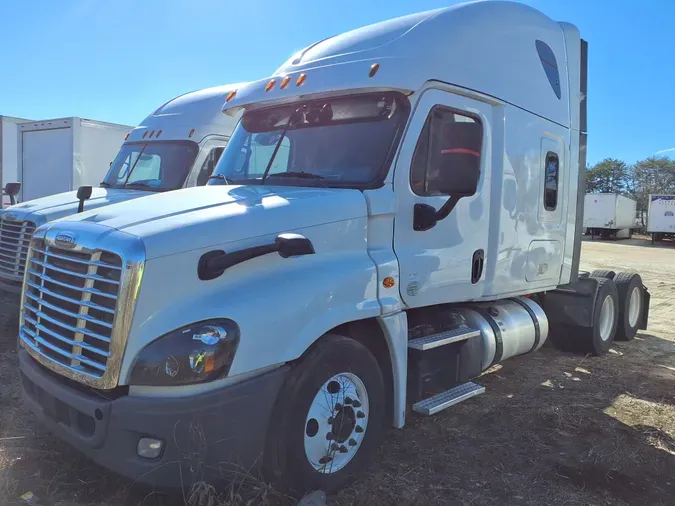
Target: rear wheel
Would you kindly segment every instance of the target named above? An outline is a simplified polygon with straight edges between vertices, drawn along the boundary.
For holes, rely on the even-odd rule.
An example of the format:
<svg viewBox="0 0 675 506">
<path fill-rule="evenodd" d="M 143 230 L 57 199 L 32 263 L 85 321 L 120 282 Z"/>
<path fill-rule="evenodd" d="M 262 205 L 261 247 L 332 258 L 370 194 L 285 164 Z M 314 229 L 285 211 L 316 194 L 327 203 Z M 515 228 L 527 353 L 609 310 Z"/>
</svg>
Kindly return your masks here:
<svg viewBox="0 0 675 506">
<path fill-rule="evenodd" d="M 352 339 L 335 335 L 327 335 L 322 338 L 306 356 L 299 360 L 279 394 L 275 409 L 277 423 L 270 429 L 265 456 L 265 472 L 281 491 L 297 494 L 319 489 L 328 492 L 341 488 L 354 477 L 367 463 L 369 453 L 375 448 L 383 430 L 385 403 L 383 378 L 376 359 L 366 347 Z"/>
<path fill-rule="evenodd" d="M 616 284 L 619 297 L 619 320 L 616 337 L 617 340 L 626 341 L 633 340 L 637 332 L 643 317 L 644 297 L 643 286 L 641 278 L 637 273 L 621 272 L 616 276 L 614 280 Z"/>
</svg>

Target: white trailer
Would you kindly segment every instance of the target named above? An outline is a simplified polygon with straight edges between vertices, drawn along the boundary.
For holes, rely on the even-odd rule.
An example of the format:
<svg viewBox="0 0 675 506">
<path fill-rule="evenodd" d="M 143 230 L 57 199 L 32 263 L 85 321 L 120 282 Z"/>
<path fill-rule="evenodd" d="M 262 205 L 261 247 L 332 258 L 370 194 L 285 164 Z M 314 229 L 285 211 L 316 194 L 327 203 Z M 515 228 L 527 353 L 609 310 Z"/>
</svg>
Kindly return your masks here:
<svg viewBox="0 0 675 506">
<path fill-rule="evenodd" d="M 29 119 L 4 116 L 0 116 L 0 186 L 4 189 L 8 183 L 13 183 L 18 181 L 18 167 L 20 155 L 19 142 L 18 124 L 30 121 Z M 10 204 L 10 197 L 3 192 L 0 209 Z"/>
<path fill-rule="evenodd" d="M 660 241 L 666 237 L 670 237 L 675 236 L 675 195 L 650 195 L 649 199 L 647 223 L 647 231 L 652 237 L 652 243 Z"/>
<path fill-rule="evenodd" d="M 636 226 L 636 201 L 627 197 L 616 194 L 600 194 L 588 193 L 585 197 L 583 225 L 587 235 L 605 237 L 628 238 L 632 237 L 632 231 Z"/>
<path fill-rule="evenodd" d="M 22 201 L 32 200 L 76 189 L 84 185 L 97 185 L 103 180 L 125 137 L 134 127 L 73 117 L 30 122 L 19 124 L 20 157 L 18 161 L 18 181 L 22 183 L 20 197 Z"/>
<path fill-rule="evenodd" d="M 273 75 L 229 93 L 223 110 L 229 118 L 243 113 L 208 185 L 155 195 L 68 217 L 38 228 L 30 246 L 18 339 L 24 403 L 53 432 L 105 467 L 142 482 L 168 487 L 252 472 L 257 464 L 278 491 L 334 490 L 362 472 L 387 425 L 403 428 L 409 411 L 426 417 L 484 392 L 479 376 L 495 363 L 539 349 L 550 335 L 557 346 L 598 354 L 608 353 L 614 339 L 631 340 L 647 321 L 649 297 L 637 273 L 579 273 L 584 197 L 586 130 L 586 44 L 573 24 L 555 21 L 529 6 L 513 2 L 472 2 L 379 23 L 321 41 L 294 56 Z"/>
</svg>

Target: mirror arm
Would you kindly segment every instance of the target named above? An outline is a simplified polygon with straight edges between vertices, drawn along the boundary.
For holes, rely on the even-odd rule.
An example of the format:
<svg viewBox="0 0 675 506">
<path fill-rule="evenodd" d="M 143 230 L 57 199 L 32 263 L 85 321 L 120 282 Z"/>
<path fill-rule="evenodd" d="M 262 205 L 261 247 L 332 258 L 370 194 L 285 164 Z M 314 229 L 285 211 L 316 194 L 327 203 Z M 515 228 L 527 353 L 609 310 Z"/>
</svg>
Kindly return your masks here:
<svg viewBox="0 0 675 506">
<path fill-rule="evenodd" d="M 415 204 L 414 209 L 414 214 L 413 227 L 415 231 L 425 231 L 432 228 L 440 221 L 446 218 L 452 211 L 463 196 L 464 195 L 451 195 L 439 210 L 427 204 Z"/>
</svg>

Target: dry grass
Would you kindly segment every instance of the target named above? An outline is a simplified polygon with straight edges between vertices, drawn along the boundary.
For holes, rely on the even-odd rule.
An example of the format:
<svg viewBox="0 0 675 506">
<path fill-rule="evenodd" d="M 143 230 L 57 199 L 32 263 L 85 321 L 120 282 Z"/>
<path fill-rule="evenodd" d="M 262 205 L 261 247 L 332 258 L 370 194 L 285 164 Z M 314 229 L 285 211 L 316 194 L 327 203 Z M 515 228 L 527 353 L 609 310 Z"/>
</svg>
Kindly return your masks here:
<svg viewBox="0 0 675 506">
<path fill-rule="evenodd" d="M 509 360 L 478 380 L 487 388 L 487 393 L 431 418 L 411 417 L 405 430 L 388 432 L 369 469 L 355 485 L 328 499 L 330 505 L 429 504 L 486 505 L 595 505 L 672 504 L 675 493 L 675 340 L 670 317 L 675 299 L 675 267 L 670 250 L 629 246 L 634 243 L 585 244 L 584 261 L 589 268 L 609 264 L 624 270 L 640 270 L 653 295 L 651 328 L 632 343 L 616 344 L 608 356 L 597 358 L 562 353 L 546 345 L 539 353 Z M 89 462 L 69 447 L 44 432 L 21 406 L 14 349 L 17 322 L 4 303 L 0 315 L 0 504 L 20 504 L 19 495 L 31 490 L 43 505 L 75 506 L 90 505 L 173 505 L 208 506 L 289 503 L 257 478 L 243 472 L 240 480 L 222 491 L 201 483 L 184 494 L 143 490 Z"/>
</svg>

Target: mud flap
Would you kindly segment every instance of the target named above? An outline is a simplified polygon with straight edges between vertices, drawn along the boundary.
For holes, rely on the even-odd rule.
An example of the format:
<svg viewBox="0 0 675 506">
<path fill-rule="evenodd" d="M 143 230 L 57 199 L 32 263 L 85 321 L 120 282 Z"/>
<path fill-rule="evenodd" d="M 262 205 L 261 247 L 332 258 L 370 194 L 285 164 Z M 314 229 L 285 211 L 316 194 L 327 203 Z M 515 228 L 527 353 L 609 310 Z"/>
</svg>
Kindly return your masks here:
<svg viewBox="0 0 675 506">
<path fill-rule="evenodd" d="M 551 324 L 562 324 L 585 327 L 593 327 L 594 313 L 598 289 L 598 280 L 590 277 L 580 277 L 577 282 L 562 286 L 555 290 L 547 292 L 543 297 L 543 308 Z"/>
<path fill-rule="evenodd" d="M 641 321 L 638 327 L 638 329 L 642 330 L 646 330 L 648 325 L 649 314 L 650 308 L 650 294 L 645 286 L 643 284 L 643 290 L 644 302 L 643 313 Z"/>
</svg>

